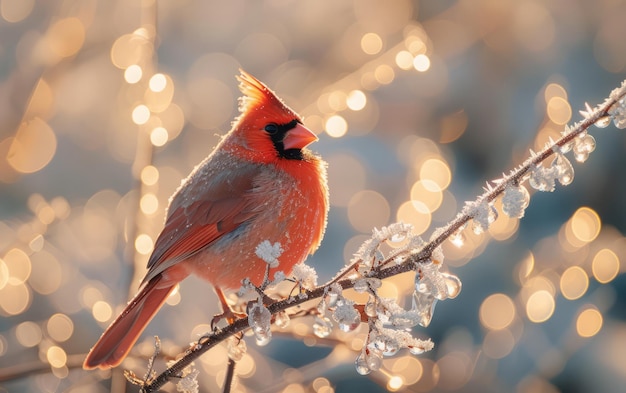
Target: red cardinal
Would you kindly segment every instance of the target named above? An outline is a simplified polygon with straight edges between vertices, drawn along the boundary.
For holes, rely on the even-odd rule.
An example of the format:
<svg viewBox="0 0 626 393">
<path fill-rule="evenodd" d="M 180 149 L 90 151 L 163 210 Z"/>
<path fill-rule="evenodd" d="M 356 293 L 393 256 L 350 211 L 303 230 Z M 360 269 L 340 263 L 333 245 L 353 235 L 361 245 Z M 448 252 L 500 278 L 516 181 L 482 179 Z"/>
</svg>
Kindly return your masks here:
<svg viewBox="0 0 626 393">
<path fill-rule="evenodd" d="M 255 254 L 256 247 L 267 239 L 271 244 L 279 242 L 283 250 L 279 259 L 280 265 L 272 270 L 290 273 L 294 265 L 303 262 L 307 256 L 318 248 L 325 230 L 328 207 L 328 195 L 325 162 L 305 148 L 317 139 L 316 135 L 303 126 L 301 118 L 281 101 L 269 88 L 243 70 L 238 78 L 243 96 L 240 102 L 240 115 L 229 132 L 206 159 L 192 171 L 171 199 L 164 228 L 158 238 L 147 266 L 148 270 L 140 290 L 103 334 L 85 359 L 83 367 L 87 369 L 99 368 L 104 369 L 119 365 L 178 282 L 193 273 L 213 284 L 220 299 L 224 299 L 222 290 L 240 288 L 242 279 L 248 278 L 257 286 L 262 283 L 268 264 Z"/>
</svg>

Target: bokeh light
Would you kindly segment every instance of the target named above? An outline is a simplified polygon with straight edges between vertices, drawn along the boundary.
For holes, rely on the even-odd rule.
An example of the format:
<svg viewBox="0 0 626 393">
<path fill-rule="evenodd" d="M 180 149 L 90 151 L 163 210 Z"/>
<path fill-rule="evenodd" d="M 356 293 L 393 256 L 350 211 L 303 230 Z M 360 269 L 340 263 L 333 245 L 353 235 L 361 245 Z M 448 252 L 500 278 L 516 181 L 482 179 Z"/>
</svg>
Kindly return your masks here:
<svg viewBox="0 0 626 393">
<path fill-rule="evenodd" d="M 500 330 L 509 326 L 515 317 L 516 313 L 515 306 L 511 298 L 504 294 L 493 294 L 486 298 L 481 304 L 479 314 L 482 325 L 487 328 L 493 330 Z"/>
<path fill-rule="evenodd" d="M 578 334 L 582 337 L 591 337 L 595 335 L 599 332 L 602 327 L 603 323 L 603 318 L 601 313 L 597 309 L 592 307 L 589 307 L 580 312 L 576 321 L 576 330 Z"/>
</svg>

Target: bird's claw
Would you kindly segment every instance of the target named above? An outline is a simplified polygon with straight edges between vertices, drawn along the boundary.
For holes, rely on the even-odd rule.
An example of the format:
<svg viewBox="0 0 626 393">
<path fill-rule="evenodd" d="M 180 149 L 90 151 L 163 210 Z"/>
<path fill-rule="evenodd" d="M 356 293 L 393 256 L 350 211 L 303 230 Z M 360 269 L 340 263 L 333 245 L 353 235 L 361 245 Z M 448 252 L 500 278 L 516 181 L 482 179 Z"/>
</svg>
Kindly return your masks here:
<svg viewBox="0 0 626 393">
<path fill-rule="evenodd" d="M 211 321 L 211 328 L 214 332 L 217 328 L 217 324 L 224 319 L 229 325 L 239 319 L 246 318 L 248 314 L 233 311 L 230 307 L 226 307 L 225 311 L 220 314 L 215 314 Z"/>
</svg>

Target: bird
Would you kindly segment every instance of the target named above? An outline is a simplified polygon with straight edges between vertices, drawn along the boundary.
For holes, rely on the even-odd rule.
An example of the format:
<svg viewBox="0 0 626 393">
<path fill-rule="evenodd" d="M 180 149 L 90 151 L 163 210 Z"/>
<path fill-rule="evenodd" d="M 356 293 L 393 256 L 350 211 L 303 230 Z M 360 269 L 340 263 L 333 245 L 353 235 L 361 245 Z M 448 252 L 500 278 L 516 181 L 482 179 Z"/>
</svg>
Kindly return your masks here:
<svg viewBox="0 0 626 393">
<path fill-rule="evenodd" d="M 242 96 L 239 100 L 239 115 L 235 119 L 229 132 L 225 134 L 208 156 L 195 167 L 170 198 L 164 226 L 156 241 L 147 265 L 147 271 L 136 294 L 93 346 L 84 361 L 83 369 L 106 369 L 118 366 L 124 359 L 147 325 L 161 307 L 175 287 L 188 276 L 194 274 L 212 284 L 222 304 L 223 316 L 229 316 L 224 291 L 240 289 L 244 278 L 258 287 L 270 271 L 290 274 L 295 265 L 301 263 L 320 246 L 326 227 L 329 205 L 326 161 L 306 147 L 319 139 L 314 132 L 304 126 L 302 118 L 264 84 L 241 68 L 237 77 Z M 256 254 L 256 247 L 266 241 L 279 244 L 282 250 L 277 267 L 272 267 Z"/>
</svg>

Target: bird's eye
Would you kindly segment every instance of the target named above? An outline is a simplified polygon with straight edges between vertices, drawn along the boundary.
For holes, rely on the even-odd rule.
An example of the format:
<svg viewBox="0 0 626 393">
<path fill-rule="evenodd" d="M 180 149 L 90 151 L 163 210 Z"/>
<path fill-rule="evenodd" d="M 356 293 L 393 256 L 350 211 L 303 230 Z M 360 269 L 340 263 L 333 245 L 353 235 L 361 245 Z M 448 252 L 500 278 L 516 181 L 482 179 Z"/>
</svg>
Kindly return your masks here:
<svg viewBox="0 0 626 393">
<path fill-rule="evenodd" d="M 276 134 L 278 131 L 278 125 L 275 123 L 270 123 L 266 125 L 264 129 L 267 132 L 271 135 Z"/>
</svg>

